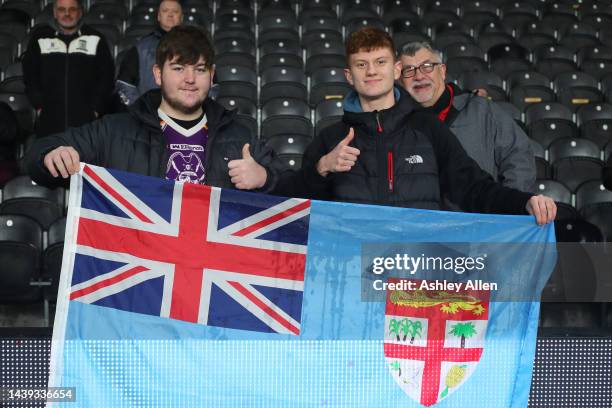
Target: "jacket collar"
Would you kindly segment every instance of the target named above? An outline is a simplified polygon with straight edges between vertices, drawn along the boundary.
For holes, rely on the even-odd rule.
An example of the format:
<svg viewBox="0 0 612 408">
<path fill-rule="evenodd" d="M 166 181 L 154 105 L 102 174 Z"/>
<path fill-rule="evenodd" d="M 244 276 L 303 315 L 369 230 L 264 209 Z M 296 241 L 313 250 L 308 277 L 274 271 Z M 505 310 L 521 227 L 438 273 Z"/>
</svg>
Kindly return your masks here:
<svg viewBox="0 0 612 408">
<path fill-rule="evenodd" d="M 151 127 L 159 131 L 160 127 L 160 120 L 157 111 L 161 103 L 161 91 L 158 89 L 154 89 L 147 92 L 137 99 L 134 104 L 128 107 L 128 111 L 137 119 L 145 124 L 146 126 Z M 228 111 L 221 105 L 210 98 L 206 98 L 203 103 L 202 107 L 207 116 L 207 120 L 209 124 L 209 129 L 215 128 L 232 120 L 236 111 Z"/>
<path fill-rule="evenodd" d="M 390 133 L 404 126 L 408 115 L 418 108 L 417 104 L 408 93 L 401 88 L 396 86 L 394 89 L 395 103 L 391 108 L 379 111 L 367 112 L 363 112 L 357 93 L 353 90 L 344 98 L 344 112 L 343 121 L 349 125 L 361 128 L 369 135 L 374 136 L 378 133 L 377 126 L 379 121 L 384 133 Z"/>
</svg>

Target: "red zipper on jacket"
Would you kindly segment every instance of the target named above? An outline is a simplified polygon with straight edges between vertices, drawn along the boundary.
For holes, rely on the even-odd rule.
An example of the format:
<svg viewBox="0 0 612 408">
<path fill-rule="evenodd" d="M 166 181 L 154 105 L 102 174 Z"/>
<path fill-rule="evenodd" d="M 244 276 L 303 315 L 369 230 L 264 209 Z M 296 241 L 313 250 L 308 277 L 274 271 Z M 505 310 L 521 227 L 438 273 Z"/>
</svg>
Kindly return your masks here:
<svg viewBox="0 0 612 408">
<path fill-rule="evenodd" d="M 394 182 L 393 158 L 392 151 L 388 151 L 387 158 L 387 164 L 388 164 L 387 168 L 388 186 L 390 192 L 393 192 Z M 383 128 L 380 121 L 378 112 L 376 112 L 377 131 L 379 135 L 383 133 Z"/>
<path fill-rule="evenodd" d="M 389 151 L 388 154 L 388 167 L 387 171 L 388 175 L 388 181 L 389 191 L 393 193 L 394 181 L 393 158 L 393 155 L 391 151 Z"/>
</svg>

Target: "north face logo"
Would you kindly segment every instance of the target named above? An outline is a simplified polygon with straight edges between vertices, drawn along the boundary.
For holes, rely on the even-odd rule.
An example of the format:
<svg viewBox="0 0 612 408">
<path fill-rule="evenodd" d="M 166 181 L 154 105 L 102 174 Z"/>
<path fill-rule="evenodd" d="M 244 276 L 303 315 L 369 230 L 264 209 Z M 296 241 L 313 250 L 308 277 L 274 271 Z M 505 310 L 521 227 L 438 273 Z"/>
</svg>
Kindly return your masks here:
<svg viewBox="0 0 612 408">
<path fill-rule="evenodd" d="M 404 159 L 411 164 L 422 164 L 423 162 L 423 158 L 419 155 L 413 155 Z"/>
</svg>

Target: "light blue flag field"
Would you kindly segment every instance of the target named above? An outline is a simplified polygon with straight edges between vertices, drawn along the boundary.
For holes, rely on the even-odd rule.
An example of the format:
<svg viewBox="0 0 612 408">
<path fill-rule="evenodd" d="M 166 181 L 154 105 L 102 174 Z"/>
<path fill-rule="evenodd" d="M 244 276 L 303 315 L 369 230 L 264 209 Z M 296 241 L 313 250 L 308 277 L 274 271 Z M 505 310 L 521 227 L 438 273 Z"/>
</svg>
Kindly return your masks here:
<svg viewBox="0 0 612 408">
<path fill-rule="evenodd" d="M 535 353 L 540 296 L 556 262 L 553 224 L 539 227 L 531 216 L 504 216 L 443 212 L 285 198 L 151 178 L 84 164 L 71 181 L 68 218 L 52 345 L 49 387 L 74 387 L 73 401 L 50 401 L 47 406 L 96 407 L 434 407 L 526 408 Z"/>
</svg>

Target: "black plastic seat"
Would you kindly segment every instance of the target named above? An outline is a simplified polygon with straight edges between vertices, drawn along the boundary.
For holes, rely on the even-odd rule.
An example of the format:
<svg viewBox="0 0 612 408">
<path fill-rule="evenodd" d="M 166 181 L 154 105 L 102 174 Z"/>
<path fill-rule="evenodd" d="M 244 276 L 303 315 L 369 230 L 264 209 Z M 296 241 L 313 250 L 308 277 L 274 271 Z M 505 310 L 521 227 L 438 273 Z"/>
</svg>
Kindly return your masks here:
<svg viewBox="0 0 612 408">
<path fill-rule="evenodd" d="M 603 103 L 595 104 L 586 105 L 578 109 L 577 114 L 577 123 L 579 126 L 580 136 L 584 138 L 593 141 L 601 150 L 612 141 L 612 105 Z"/>
<path fill-rule="evenodd" d="M 31 282 L 40 279 L 40 263 L 43 241 L 42 229 L 38 223 L 28 217 L 20 215 L 0 215 L 0 262 L 2 266 L 0 274 L 0 303 L 33 303 L 41 300 L 41 291 L 40 286 L 32 286 Z"/>
<path fill-rule="evenodd" d="M 537 48 L 534 52 L 534 56 L 536 63 L 535 67 L 537 71 L 542 73 L 551 78 L 556 77 L 559 73 L 577 71 L 577 65 L 574 59 L 575 55 L 573 51 L 565 47 L 553 45 L 554 46 L 544 46 Z"/>
<path fill-rule="evenodd" d="M 64 207 L 64 191 L 61 187 L 53 190 L 37 185 L 27 176 L 19 176 L 6 183 L 3 190 L 3 199 L 0 205 L 0 213 L 5 214 L 17 214 L 27 216 L 35 220 L 44 228 L 48 228 L 51 223 L 63 215 Z"/>
<path fill-rule="evenodd" d="M 324 100 L 335 99 L 342 99 L 353 89 L 348 83 L 341 67 L 326 67 L 317 70 L 311 74 L 310 93 L 309 101 L 311 106 L 315 106 Z"/>
<path fill-rule="evenodd" d="M 550 85 L 550 80 L 543 74 L 533 71 L 514 71 L 506 77 L 506 83 L 509 90 L 509 100 L 522 111 L 529 105 L 534 103 L 549 102 L 553 102 L 556 96 Z"/>
<path fill-rule="evenodd" d="M 563 182 L 571 191 L 575 191 L 584 182 L 595 179 L 601 179 L 601 173 L 603 166 L 603 162 L 600 158 L 600 149 L 592 142 L 586 139 L 574 138 L 563 138 L 551 143 L 549 150 L 549 159 L 552 165 L 553 175 L 554 179 Z"/>
<path fill-rule="evenodd" d="M 304 63 L 301 55 L 302 51 L 299 41 L 291 40 L 270 40 L 260 44 L 259 50 L 260 52 L 259 71 L 262 72 L 269 68 L 277 66 L 292 67 L 303 69 Z"/>
<path fill-rule="evenodd" d="M 244 14 L 231 14 L 231 13 L 219 15 L 217 11 L 217 15 L 215 18 L 215 38 L 217 34 L 226 31 L 240 31 L 250 33 L 254 36 L 254 29 L 255 25 L 252 17 Z"/>
<path fill-rule="evenodd" d="M 214 43 L 217 53 L 216 60 L 216 66 L 233 65 L 240 65 L 254 70 L 256 66 L 256 60 L 255 58 L 256 50 L 254 41 L 250 39 L 236 38 L 223 38 L 225 39 L 215 40 Z"/>
<path fill-rule="evenodd" d="M 273 14 L 271 13 L 260 18 L 259 25 L 259 42 L 262 43 L 271 40 L 286 40 L 299 41 L 298 22 L 294 14 L 277 12 Z"/>
<path fill-rule="evenodd" d="M 328 67 L 346 66 L 345 52 L 343 43 L 330 41 L 315 41 L 306 50 L 306 56 L 305 71 L 307 75 L 311 75 L 315 71 L 321 68 Z"/>
<path fill-rule="evenodd" d="M 566 242 L 587 243 L 602 242 L 604 239 L 601 230 L 595 225 L 583 220 L 560 220 L 555 222 L 555 233 L 557 242 Z"/>
<path fill-rule="evenodd" d="M 257 106 L 252 100 L 236 96 L 230 96 L 226 97 L 221 97 L 216 99 L 216 101 L 229 110 L 237 110 L 236 121 L 246 126 L 253 135 L 258 134 L 257 117 Z"/>
<path fill-rule="evenodd" d="M 601 180 L 594 180 L 585 183 L 579 187 L 576 193 L 576 205 L 579 212 L 583 219 L 599 227 L 603 234 L 605 242 L 611 242 L 612 238 L 612 191 L 607 190 L 601 183 Z"/>
<path fill-rule="evenodd" d="M 531 70 L 531 64 L 529 61 L 529 51 L 523 47 L 515 43 L 507 43 L 493 46 L 488 50 L 487 55 L 491 70 L 500 76 L 505 77 L 509 74 L 516 71 L 526 71 Z"/>
<path fill-rule="evenodd" d="M 298 68 L 286 67 L 272 67 L 263 72 L 261 78 L 260 104 L 262 105 L 274 98 L 291 98 L 303 100 L 305 101 L 307 97 L 306 78 L 302 70 Z"/>
<path fill-rule="evenodd" d="M 343 109 L 343 101 L 331 99 L 329 100 L 325 100 L 318 103 L 315 109 L 315 137 L 317 137 L 322 130 L 331 125 L 340 121 L 341 121 L 344 112 Z"/>
<path fill-rule="evenodd" d="M 278 156 L 278 161 L 281 166 L 281 170 L 289 170 L 296 171 L 300 169 L 302 165 L 302 159 L 303 155 L 284 154 Z"/>
<path fill-rule="evenodd" d="M 578 134 L 577 128 L 573 120 L 573 116 L 571 110 L 562 104 L 554 102 L 548 103 L 538 103 L 530 104 L 525 110 L 525 122 L 528 128 L 530 137 L 537 141 L 546 149 L 553 141 L 563 138 L 575 138 Z"/>
<path fill-rule="evenodd" d="M 28 97 L 24 94 L 8 92 L 10 93 L 0 93 L 0 102 L 7 103 L 16 114 L 19 124 L 21 136 L 24 137 L 32 133 L 34 128 L 34 124 L 36 115 L 34 108 L 32 107 Z"/>
<path fill-rule="evenodd" d="M 303 24 L 302 40 L 302 44 L 306 49 L 312 44 L 321 41 L 343 42 L 343 38 L 341 30 L 341 26 L 336 16 L 320 16 L 318 17 L 306 20 Z"/>
<path fill-rule="evenodd" d="M 492 72 L 473 72 L 465 71 L 460 75 L 458 77 L 458 83 L 461 88 L 465 90 L 473 90 L 481 88 L 486 89 L 489 98 L 494 101 L 498 102 L 507 100 L 506 92 L 503 87 L 503 80 L 496 74 Z"/>
<path fill-rule="evenodd" d="M 383 11 L 381 17 L 383 21 L 387 27 L 392 27 L 397 24 L 401 24 L 406 21 L 413 23 L 418 21 L 420 26 L 420 18 L 416 12 L 409 7 L 403 7 L 407 4 L 400 0 L 396 0 L 391 3 L 395 4 L 399 3 L 399 6 L 393 7 L 385 10 L 383 5 Z"/>
<path fill-rule="evenodd" d="M 310 143 L 312 139 L 303 135 L 281 134 L 283 135 L 276 135 L 266 139 L 266 145 L 270 147 L 277 155 L 302 155 Z"/>
<path fill-rule="evenodd" d="M 582 72 L 566 72 L 556 76 L 553 82 L 554 88 L 557 94 L 557 100 L 571 109 L 575 111 L 580 107 L 592 103 L 599 103 L 603 102 L 604 97 L 598 88 L 598 80 L 587 74 Z"/>
<path fill-rule="evenodd" d="M 549 163 L 546 157 L 546 153 L 544 148 L 541 144 L 534 140 L 530 138 L 530 144 L 535 157 L 536 173 L 536 179 L 552 179 L 552 171 Z"/>
<path fill-rule="evenodd" d="M 365 27 L 374 27 L 379 29 L 384 30 L 386 26 L 383 21 L 379 18 L 367 17 L 358 17 L 352 19 L 348 21 L 345 27 L 345 31 L 347 36 L 356 31 Z"/>
<path fill-rule="evenodd" d="M 256 102 L 257 100 L 257 74 L 253 70 L 243 66 L 239 66 L 220 66 L 216 68 L 215 75 L 216 80 L 219 85 L 219 92 L 218 97 L 231 96 L 238 96 L 246 98 Z"/>
<path fill-rule="evenodd" d="M 44 286 L 43 293 L 47 301 L 55 302 L 57 295 L 61 269 L 64 244 L 66 222 L 66 218 L 62 217 L 51 224 L 48 230 L 48 243 L 42 254 L 42 267 L 41 276 L 43 280 L 49 282 L 50 286 Z"/>
<path fill-rule="evenodd" d="M 297 134 L 312 137 L 313 128 L 310 115 L 310 108 L 306 102 L 298 99 L 282 98 L 276 98 L 270 100 L 262 106 L 261 115 L 261 137 L 268 138 L 280 134 Z"/>
<path fill-rule="evenodd" d="M 341 10 L 339 15 L 339 19 L 342 25 L 347 25 L 351 20 L 358 19 L 369 18 L 374 19 L 379 18 L 375 6 L 370 3 L 366 0 L 361 0 L 361 3 L 353 3 L 344 7 L 344 9 L 341 5 Z"/>
<path fill-rule="evenodd" d="M 546 195 L 554 199 L 557 204 L 557 215 L 555 220 L 573 220 L 577 218 L 577 212 L 572 203 L 572 193 L 563 183 L 553 180 L 540 179 L 536 181 L 537 193 Z"/>
</svg>

